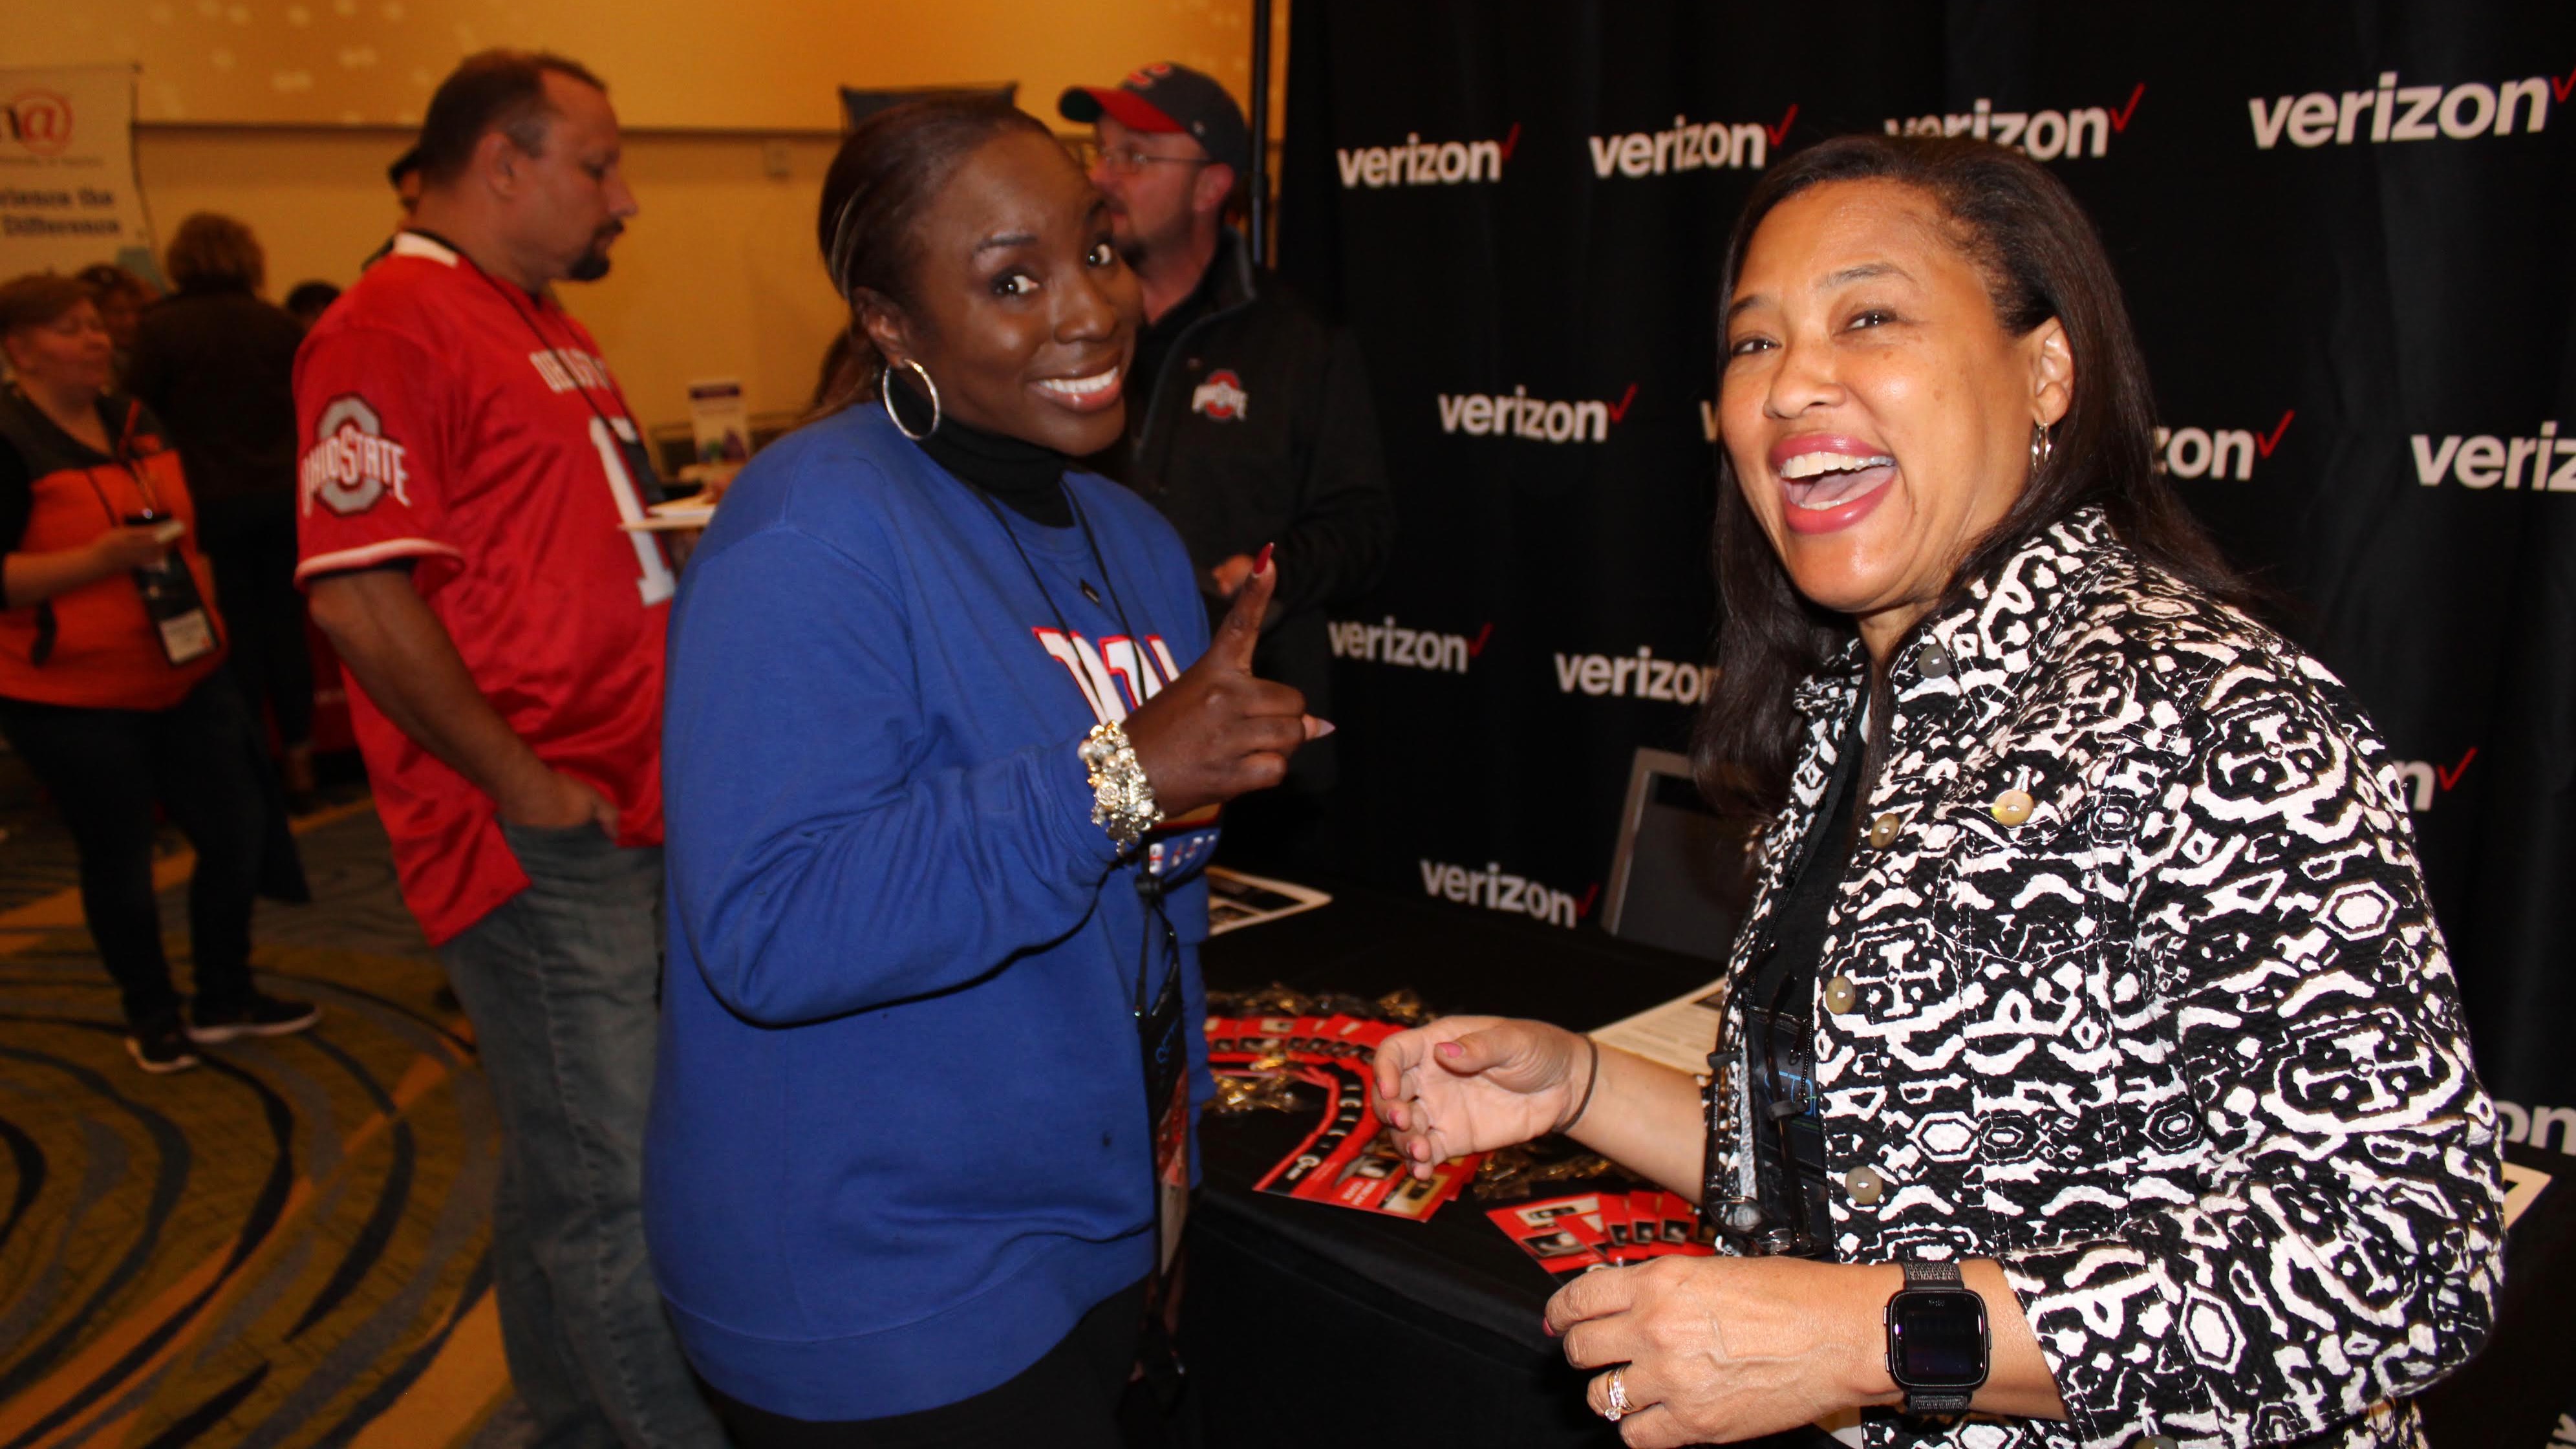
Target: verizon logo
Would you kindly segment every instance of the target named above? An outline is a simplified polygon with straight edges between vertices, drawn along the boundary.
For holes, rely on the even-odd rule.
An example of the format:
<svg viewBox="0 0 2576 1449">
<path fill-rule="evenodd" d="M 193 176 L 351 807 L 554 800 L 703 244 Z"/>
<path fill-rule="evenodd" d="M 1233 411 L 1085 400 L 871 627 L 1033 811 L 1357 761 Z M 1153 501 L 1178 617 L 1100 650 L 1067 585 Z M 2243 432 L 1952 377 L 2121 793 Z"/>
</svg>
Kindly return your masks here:
<svg viewBox="0 0 2576 1449">
<path fill-rule="evenodd" d="M 1503 166 L 1516 148 L 1522 127 L 1516 122 L 1502 139 L 1430 143 L 1422 141 L 1418 133 L 1409 133 L 1401 145 L 1337 149 L 1336 157 L 1344 189 L 1500 182 Z"/>
<path fill-rule="evenodd" d="M 2399 86 L 2397 71 L 2381 72 L 2376 89 L 2278 96 L 2268 105 L 2261 96 L 2248 99 L 2256 148 L 2270 150 L 2285 136 L 2297 148 L 2358 144 L 2364 137 L 2362 118 L 2368 117 L 2367 140 L 2372 143 L 2424 141 L 2442 138 L 2461 140 L 2512 134 L 2519 121 L 2530 134 L 2544 130 L 2551 100 L 2564 103 L 2576 85 L 2576 71 L 2563 79 L 2542 75 L 2490 85 L 2474 82 L 2444 88 L 2438 85 Z"/>
<path fill-rule="evenodd" d="M 1579 898 L 1520 876 L 1502 872 L 1498 863 L 1489 863 L 1482 873 L 1455 865 L 1422 860 L 1418 862 L 1427 896 L 1499 911 L 1523 915 L 1571 930 L 1589 911 L 1599 890 L 1596 883 Z"/>
<path fill-rule="evenodd" d="M 1776 128 L 1759 123 L 1694 122 L 1676 114 L 1671 128 L 1659 131 L 1588 137 L 1597 178 L 1608 179 L 1615 173 L 1632 178 L 1703 169 L 1763 169 L 1769 149 L 1782 144 L 1799 108 L 1793 102 Z"/>
<path fill-rule="evenodd" d="M 2537 436 L 2504 438 L 2491 435 L 2459 436 L 2412 435 L 2410 442 L 2420 484 L 2437 487 L 2446 477 L 2468 488 L 2481 490 L 2501 485 L 2509 491 L 2528 487 L 2533 491 L 2576 491 L 2576 438 L 2559 438 L 2555 420 L 2542 422 Z"/>
<path fill-rule="evenodd" d="M 2123 132 L 2134 116 L 2147 87 L 2143 82 L 2136 84 L 2125 105 L 2115 108 L 2099 106 L 2031 112 L 1996 111 L 1988 98 L 1978 98 L 1969 112 L 1885 120 L 1886 134 L 1952 136 L 1967 135 L 2021 151 L 2037 161 L 2105 156 L 2110 135 Z"/>
<path fill-rule="evenodd" d="M 2156 428 L 2154 471 L 2185 479 L 2229 477 L 2231 464 L 2235 481 L 2248 480 L 2258 457 L 2270 458 L 2296 415 L 2294 410 L 2287 410 L 2268 434 L 2245 429 Z"/>
<path fill-rule="evenodd" d="M 1633 655 L 1553 655 L 1556 674 L 1561 693 L 1579 692 L 1596 697 L 1628 697 L 1690 705 L 1704 699 L 1715 681 L 1716 669 L 1675 660 L 1654 658 L 1650 648 L 1641 646 Z"/>
<path fill-rule="evenodd" d="M 2494 1104 L 2507 1140 L 2546 1150 L 2553 1125 L 2558 1129 L 2557 1150 L 2563 1154 L 2576 1155 L 2576 1108 L 2538 1105 L 2528 1107 L 2499 1099 Z"/>
<path fill-rule="evenodd" d="M 1616 404 L 1605 400 L 1553 401 L 1528 397 L 1526 386 L 1516 386 L 1511 395 L 1437 395 L 1443 433 L 1519 438 L 1550 443 L 1605 442 L 1611 423 L 1623 421 L 1636 396 L 1638 385 L 1631 383 Z"/>
<path fill-rule="evenodd" d="M 2457 787 L 2478 750 L 2472 745 L 2455 765 L 2444 766 L 2436 762 L 2401 760 L 2391 764 L 2399 785 L 2398 793 L 2412 812 L 2421 814 L 2434 807 L 2438 792 L 2446 793 Z"/>
<path fill-rule="evenodd" d="M 1380 624 L 1357 621 L 1330 621 L 1327 629 L 1333 656 L 1402 667 L 1464 674 L 1489 640 L 1493 627 L 1489 621 L 1472 640 L 1462 635 L 1401 627 L 1390 614 Z"/>
</svg>

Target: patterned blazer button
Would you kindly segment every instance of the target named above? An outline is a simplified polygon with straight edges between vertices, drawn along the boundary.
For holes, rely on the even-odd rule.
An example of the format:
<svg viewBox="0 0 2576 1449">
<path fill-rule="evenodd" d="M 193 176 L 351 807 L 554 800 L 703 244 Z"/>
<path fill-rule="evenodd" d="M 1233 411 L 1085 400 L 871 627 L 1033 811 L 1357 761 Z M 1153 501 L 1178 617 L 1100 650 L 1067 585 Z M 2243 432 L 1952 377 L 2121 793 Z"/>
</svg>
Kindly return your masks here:
<svg viewBox="0 0 2576 1449">
<path fill-rule="evenodd" d="M 1876 1205 L 1884 1195 L 1885 1187 L 1883 1179 L 1871 1167 L 1861 1166 L 1851 1169 L 1845 1176 L 1845 1185 L 1854 1202 L 1859 1206 L 1868 1207 Z"/>
<path fill-rule="evenodd" d="M 1915 663 L 1920 674 L 1927 678 L 1936 679 L 1945 678 L 1952 673 L 1954 662 L 1949 652 L 1937 642 L 1928 642 L 1916 652 Z"/>
<path fill-rule="evenodd" d="M 1885 813 L 1875 818 L 1868 832 L 1868 843 L 1875 848 L 1884 849 L 1891 845 L 1898 836 L 1902 823 L 1895 813 Z"/>
<path fill-rule="evenodd" d="M 2133 1449 L 2179 1449 L 2177 1441 L 2170 1436 L 2158 1435 L 2148 1435 L 2141 1437 L 2134 1442 Z"/>
<path fill-rule="evenodd" d="M 1850 1012 L 1856 1003 L 1857 993 L 1855 985 L 1847 976 L 1836 975 L 1824 984 L 1823 999 L 1828 1012 L 1839 1015 Z"/>
<path fill-rule="evenodd" d="M 1990 806 L 1990 812 L 1995 820 L 2006 826 L 2017 826 L 2028 819 L 2034 808 L 2033 797 L 2018 788 L 2001 792 Z"/>
</svg>

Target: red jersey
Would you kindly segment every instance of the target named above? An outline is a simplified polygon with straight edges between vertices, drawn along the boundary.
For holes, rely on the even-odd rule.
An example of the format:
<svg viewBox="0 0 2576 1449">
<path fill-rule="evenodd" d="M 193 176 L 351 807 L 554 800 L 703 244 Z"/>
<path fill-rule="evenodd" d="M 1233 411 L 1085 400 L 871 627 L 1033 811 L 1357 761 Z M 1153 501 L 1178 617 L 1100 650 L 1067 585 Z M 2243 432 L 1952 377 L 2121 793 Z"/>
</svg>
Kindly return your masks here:
<svg viewBox="0 0 2576 1449">
<path fill-rule="evenodd" d="M 656 536 L 617 527 L 643 515 L 641 437 L 589 333 L 550 298 L 534 298 L 429 237 L 404 232 L 303 342 L 294 375 L 301 438 L 299 581 L 403 559 L 484 696 L 545 764 L 598 789 L 620 808 L 619 844 L 658 845 L 663 834 L 659 754 L 665 630 L 676 579 Z M 493 800 L 400 731 L 350 679 L 352 722 L 393 848 L 403 895 L 434 946 L 455 937 L 528 883 L 500 833 Z"/>
</svg>

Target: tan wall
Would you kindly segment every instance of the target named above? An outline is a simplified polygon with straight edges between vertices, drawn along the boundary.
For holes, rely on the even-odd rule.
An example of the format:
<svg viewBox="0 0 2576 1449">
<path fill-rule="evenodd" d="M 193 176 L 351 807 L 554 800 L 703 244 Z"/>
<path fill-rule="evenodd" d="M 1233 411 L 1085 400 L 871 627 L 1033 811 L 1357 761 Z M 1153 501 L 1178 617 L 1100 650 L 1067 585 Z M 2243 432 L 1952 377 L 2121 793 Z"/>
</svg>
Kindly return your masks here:
<svg viewBox="0 0 2576 1449">
<path fill-rule="evenodd" d="M 268 249 L 271 298 L 310 277 L 346 286 L 395 221 L 383 173 L 438 78 L 469 50 L 496 44 L 557 47 L 601 72 L 629 134 L 625 167 L 645 210 L 617 246 L 610 278 L 567 291 L 648 424 L 682 420 L 688 380 L 740 376 L 754 412 L 801 409 L 840 315 L 811 242 L 821 177 L 835 145 L 838 84 L 901 87 L 1018 79 L 1022 104 L 1058 127 L 1053 98 L 1069 83 L 1108 83 L 1147 59 L 1175 59 L 1209 71 L 1243 98 L 1248 90 L 1250 0 L 1118 0 L 1092 7 L 999 0 L 745 0 L 717 7 L 674 0 L 87 0 L 71 5 L 14 5 L 0 31 L 0 65 L 137 61 L 139 171 L 155 227 L 163 239 L 192 210 L 221 210 L 248 222 Z M 1286 0 L 1274 31 L 1274 118 L 1284 102 Z M 783 149 L 788 177 L 764 175 L 764 145 Z"/>
<path fill-rule="evenodd" d="M 779 139 L 791 172 L 785 180 L 766 177 L 761 138 L 653 134 L 628 140 L 626 168 L 644 209 L 614 248 L 612 274 L 599 283 L 564 288 L 564 300 L 598 336 L 636 411 L 650 424 L 686 417 L 685 383 L 697 378 L 739 376 L 755 412 L 801 408 L 840 315 L 812 242 L 816 197 L 835 143 L 827 137 Z M 266 248 L 272 300 L 306 278 L 350 285 L 362 259 L 386 238 L 397 214 L 382 169 L 407 140 L 401 133 L 146 128 L 139 142 L 142 182 L 163 237 L 191 210 L 221 210 L 249 222 Z"/>
<path fill-rule="evenodd" d="M 1031 0 L 737 0 L 715 7 L 695 0 L 77 0 L 63 4 L 12 3 L 0 32 L 0 65 L 138 62 L 141 119 L 240 123 L 415 124 L 436 83 L 463 53 L 493 45 L 555 48 L 584 62 L 608 80 L 629 125 L 656 127 L 833 127 L 836 85 L 892 87 L 1017 79 L 1023 101 L 1046 115 L 1065 85 L 1109 82 L 1147 60 L 1176 60 L 1206 71 L 1242 94 L 1249 88 L 1249 0 L 1115 0 L 1098 5 L 1044 4 Z"/>
</svg>

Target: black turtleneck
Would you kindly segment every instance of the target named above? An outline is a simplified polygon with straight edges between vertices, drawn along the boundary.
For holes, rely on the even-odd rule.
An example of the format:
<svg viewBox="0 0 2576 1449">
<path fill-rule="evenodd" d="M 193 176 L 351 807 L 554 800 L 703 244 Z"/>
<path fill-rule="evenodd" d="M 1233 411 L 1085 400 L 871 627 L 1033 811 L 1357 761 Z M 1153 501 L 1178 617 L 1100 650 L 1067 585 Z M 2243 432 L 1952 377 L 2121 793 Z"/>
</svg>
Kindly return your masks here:
<svg viewBox="0 0 2576 1449">
<path fill-rule="evenodd" d="M 972 427 L 952 417 L 943 417 L 935 430 L 918 442 L 926 454 L 952 474 L 1028 520 L 1044 527 L 1070 527 L 1075 521 L 1062 481 L 1066 457 L 1041 445 Z M 913 403 L 926 410 L 927 400 L 914 393 Z M 909 414 L 915 409 L 899 402 Z"/>
</svg>

